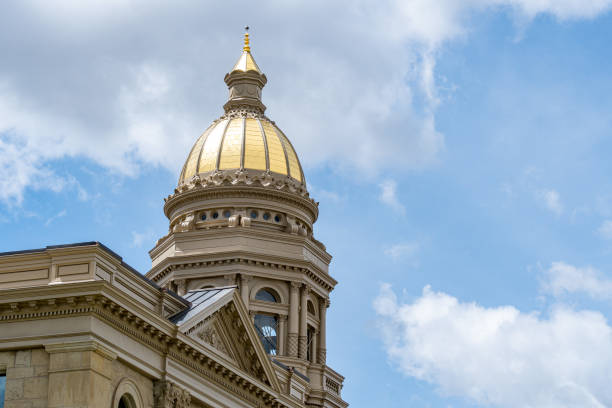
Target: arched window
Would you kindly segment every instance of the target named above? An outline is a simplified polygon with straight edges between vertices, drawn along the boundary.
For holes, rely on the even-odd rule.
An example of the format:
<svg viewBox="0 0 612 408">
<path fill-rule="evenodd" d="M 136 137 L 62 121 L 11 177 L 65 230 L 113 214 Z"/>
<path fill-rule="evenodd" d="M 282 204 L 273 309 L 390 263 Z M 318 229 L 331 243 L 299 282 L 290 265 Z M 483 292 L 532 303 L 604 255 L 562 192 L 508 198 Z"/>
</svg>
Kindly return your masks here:
<svg viewBox="0 0 612 408">
<path fill-rule="evenodd" d="M 279 300 L 278 296 L 270 289 L 262 289 L 257 292 L 257 293 L 255 297 L 256 300 L 258 300 L 277 303 Z"/>
<path fill-rule="evenodd" d="M 136 404 L 132 396 L 131 395 L 126 393 L 120 399 L 117 408 L 136 408 Z"/>
<path fill-rule="evenodd" d="M 307 303 L 307 310 L 309 314 L 315 315 L 315 309 L 313 303 L 309 300 Z"/>
<path fill-rule="evenodd" d="M 277 343 L 278 339 L 277 335 L 278 331 L 278 320 L 276 316 L 261 314 L 255 314 L 255 327 L 264 348 L 267 353 L 271 355 L 277 355 Z"/>
<path fill-rule="evenodd" d="M 112 405 L 112 408 L 143 408 L 143 403 L 142 398 L 136 385 L 133 381 L 128 378 L 123 378 L 117 386 L 114 393 Z"/>
</svg>

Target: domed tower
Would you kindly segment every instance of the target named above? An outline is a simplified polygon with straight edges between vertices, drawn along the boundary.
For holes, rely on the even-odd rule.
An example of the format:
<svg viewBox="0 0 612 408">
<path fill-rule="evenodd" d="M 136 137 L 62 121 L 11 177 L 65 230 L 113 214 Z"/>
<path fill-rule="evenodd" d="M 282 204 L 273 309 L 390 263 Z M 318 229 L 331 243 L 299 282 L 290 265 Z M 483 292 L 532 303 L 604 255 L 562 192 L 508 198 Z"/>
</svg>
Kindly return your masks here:
<svg viewBox="0 0 612 408">
<path fill-rule="evenodd" d="M 162 287 L 171 288 L 181 296 L 189 291 L 203 288 L 236 285 L 250 313 L 264 347 L 279 369 L 302 375 L 309 381 L 307 403 L 316 406 L 347 406 L 340 398 L 343 377 L 326 365 L 326 312 L 329 305 L 329 295 L 337 282 L 329 275 L 328 268 L 331 258 L 324 245 L 314 238 L 313 227 L 318 215 L 318 205 L 309 195 L 300 161 L 290 141 L 277 125 L 264 114 L 266 108 L 260 99 L 267 80 L 251 55 L 248 32 L 245 36 L 242 55 L 224 79 L 229 89 L 229 97 L 224 106 L 224 114 L 212 123 L 195 142 L 181 171 L 177 188 L 165 200 L 164 211 L 170 222 L 169 234 L 158 241 L 150 253 L 153 265 L 147 276 Z"/>
</svg>

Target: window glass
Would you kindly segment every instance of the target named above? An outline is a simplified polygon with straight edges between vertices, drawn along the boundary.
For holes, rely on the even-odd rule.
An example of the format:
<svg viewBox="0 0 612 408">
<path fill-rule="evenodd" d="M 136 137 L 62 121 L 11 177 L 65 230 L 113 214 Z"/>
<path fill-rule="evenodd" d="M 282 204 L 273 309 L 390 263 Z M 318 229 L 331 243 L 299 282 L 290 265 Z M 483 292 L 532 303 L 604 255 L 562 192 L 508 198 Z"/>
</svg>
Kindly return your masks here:
<svg viewBox="0 0 612 408">
<path fill-rule="evenodd" d="M 255 317 L 255 327 L 257 331 L 263 346 L 266 352 L 271 355 L 277 355 L 277 317 L 275 316 L 261 314 L 257 314 Z"/>
<path fill-rule="evenodd" d="M 315 310 L 313 305 L 311 301 L 308 301 L 307 305 L 307 309 L 308 313 L 315 315 Z"/>
<path fill-rule="evenodd" d="M 6 378 L 5 374 L 0 374 L 0 408 L 3 408 L 4 406 L 5 395 L 6 383 Z"/>
<path fill-rule="evenodd" d="M 266 289 L 263 289 L 258 291 L 255 297 L 256 300 L 260 300 L 265 301 L 277 303 L 277 298 L 271 291 Z"/>
<path fill-rule="evenodd" d="M 121 397 L 117 408 L 132 408 L 136 406 L 136 405 L 132 396 L 131 395 L 126 393 Z"/>
<path fill-rule="evenodd" d="M 307 331 L 307 360 L 312 362 L 314 353 L 313 354 L 314 343 L 313 345 L 314 334 L 314 330 L 315 329 L 310 326 L 308 326 Z"/>
</svg>

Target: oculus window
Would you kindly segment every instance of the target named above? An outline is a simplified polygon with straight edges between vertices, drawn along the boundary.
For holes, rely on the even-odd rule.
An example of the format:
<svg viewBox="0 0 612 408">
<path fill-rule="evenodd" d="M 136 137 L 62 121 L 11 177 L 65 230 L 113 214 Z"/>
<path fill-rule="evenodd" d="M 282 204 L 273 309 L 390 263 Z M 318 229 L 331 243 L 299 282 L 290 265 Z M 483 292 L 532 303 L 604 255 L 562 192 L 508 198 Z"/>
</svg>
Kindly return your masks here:
<svg viewBox="0 0 612 408">
<path fill-rule="evenodd" d="M 266 353 L 272 355 L 277 355 L 277 343 L 278 321 L 276 316 L 261 314 L 257 314 L 255 317 L 255 327 Z"/>
</svg>

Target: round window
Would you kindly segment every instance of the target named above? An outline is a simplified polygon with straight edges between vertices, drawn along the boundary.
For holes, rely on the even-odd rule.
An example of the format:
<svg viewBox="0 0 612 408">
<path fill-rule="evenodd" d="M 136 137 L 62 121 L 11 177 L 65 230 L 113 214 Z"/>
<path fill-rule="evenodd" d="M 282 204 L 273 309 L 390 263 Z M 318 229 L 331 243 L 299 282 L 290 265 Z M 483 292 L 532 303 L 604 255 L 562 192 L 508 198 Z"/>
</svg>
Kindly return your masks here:
<svg viewBox="0 0 612 408">
<path fill-rule="evenodd" d="M 274 221 L 278 223 L 279 222 L 281 221 L 281 217 L 277 214 L 276 216 L 275 214 Z"/>
<path fill-rule="evenodd" d="M 201 220 L 204 221 L 207 219 L 207 215 L 206 214 L 202 214 L 201 216 Z"/>
<path fill-rule="evenodd" d="M 257 211 L 251 211 L 250 216 L 252 219 L 256 219 L 258 216 L 258 215 Z"/>
<path fill-rule="evenodd" d="M 264 213 L 263 215 L 263 219 L 265 220 L 269 220 L 270 218 L 270 214 L 268 213 Z"/>
<path fill-rule="evenodd" d="M 223 215 L 225 218 L 229 218 L 231 214 L 232 213 L 228 210 L 225 210 L 223 214 Z"/>
<path fill-rule="evenodd" d="M 213 220 L 214 219 L 217 219 L 219 215 L 218 212 L 215 211 L 212 215 Z"/>
</svg>

